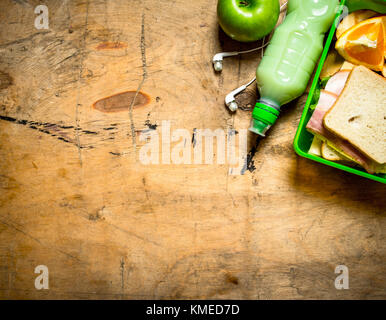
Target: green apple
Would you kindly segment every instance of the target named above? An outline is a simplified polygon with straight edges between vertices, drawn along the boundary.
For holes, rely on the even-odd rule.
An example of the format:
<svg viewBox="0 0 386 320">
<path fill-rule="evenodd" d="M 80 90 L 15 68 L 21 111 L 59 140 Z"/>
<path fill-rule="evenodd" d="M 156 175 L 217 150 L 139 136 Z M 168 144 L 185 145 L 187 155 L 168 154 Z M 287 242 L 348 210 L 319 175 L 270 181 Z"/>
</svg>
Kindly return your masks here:
<svg viewBox="0 0 386 320">
<path fill-rule="evenodd" d="M 242 42 L 250 42 L 258 40 L 270 33 L 277 23 L 280 12 L 280 5 L 279 0 L 218 0 L 217 13 L 219 23 L 224 32 L 233 39 Z"/>
</svg>

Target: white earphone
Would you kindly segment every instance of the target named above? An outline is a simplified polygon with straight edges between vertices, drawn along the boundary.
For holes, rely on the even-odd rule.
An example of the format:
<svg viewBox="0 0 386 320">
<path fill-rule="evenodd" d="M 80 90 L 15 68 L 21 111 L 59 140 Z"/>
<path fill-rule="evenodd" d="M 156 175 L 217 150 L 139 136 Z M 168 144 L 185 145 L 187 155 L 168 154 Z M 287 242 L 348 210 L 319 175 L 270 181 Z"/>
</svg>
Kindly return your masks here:
<svg viewBox="0 0 386 320">
<path fill-rule="evenodd" d="M 231 110 L 229 111 L 235 112 L 238 108 L 235 98 L 236 95 L 243 91 L 256 80 L 256 77 L 254 77 L 251 81 L 244 85 L 243 85 L 226 95 L 225 100 L 225 102 L 226 106 Z"/>
<path fill-rule="evenodd" d="M 244 54 L 259 50 L 263 48 L 268 45 L 269 42 L 257 48 L 255 48 L 248 50 L 237 52 L 223 52 L 215 54 L 212 60 L 213 65 L 216 72 L 221 72 L 222 70 L 223 62 L 223 58 L 226 57 L 234 56 L 242 54 Z"/>
<path fill-rule="evenodd" d="M 269 40 L 266 44 L 264 36 L 262 46 L 248 50 L 237 52 L 236 51 L 232 52 L 224 52 L 218 53 L 214 55 L 212 61 L 215 72 L 221 72 L 223 68 L 223 59 L 226 57 L 235 56 L 252 52 L 262 49 L 262 56 L 264 52 L 264 48 L 269 44 Z M 225 98 L 225 103 L 231 112 L 235 112 L 238 108 L 235 98 L 235 96 L 243 91 L 256 80 L 256 76 L 252 80 L 227 94 Z M 284 4 L 280 6 L 280 12 L 287 8 L 288 1 L 284 3 Z"/>
</svg>

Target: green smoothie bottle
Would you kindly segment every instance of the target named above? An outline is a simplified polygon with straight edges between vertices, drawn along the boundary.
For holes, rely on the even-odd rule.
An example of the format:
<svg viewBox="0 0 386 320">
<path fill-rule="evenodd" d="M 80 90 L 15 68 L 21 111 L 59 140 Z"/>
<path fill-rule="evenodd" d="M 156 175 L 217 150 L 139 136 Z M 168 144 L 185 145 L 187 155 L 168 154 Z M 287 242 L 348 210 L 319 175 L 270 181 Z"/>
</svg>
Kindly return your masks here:
<svg viewBox="0 0 386 320">
<path fill-rule="evenodd" d="M 275 122 L 278 118 L 281 106 L 300 96 L 305 90 L 317 62 L 322 52 L 324 35 L 330 27 L 334 19 L 339 2 L 338 0 L 289 0 L 286 19 L 275 31 L 262 59 L 257 69 L 256 77 L 260 98 L 255 107 L 252 114 L 252 122 L 249 130 L 264 137 L 266 132 Z"/>
</svg>

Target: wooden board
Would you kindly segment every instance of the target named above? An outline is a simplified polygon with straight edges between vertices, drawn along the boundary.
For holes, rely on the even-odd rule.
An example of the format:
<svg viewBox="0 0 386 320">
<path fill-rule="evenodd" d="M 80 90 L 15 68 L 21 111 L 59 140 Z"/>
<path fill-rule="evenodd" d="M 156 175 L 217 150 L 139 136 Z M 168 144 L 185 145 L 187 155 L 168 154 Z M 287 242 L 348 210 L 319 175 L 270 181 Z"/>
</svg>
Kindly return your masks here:
<svg viewBox="0 0 386 320">
<path fill-rule="evenodd" d="M 258 44 L 242 45 L 229 40 L 216 25 L 216 0 L 176 1 L 76 0 L 47 0 L 50 22 L 48 31 L 34 28 L 36 0 L 4 0 L 0 5 L 0 299 L 195 299 L 200 298 L 275 299 L 386 298 L 385 245 L 385 186 L 298 157 L 293 150 L 292 143 L 304 102 L 303 96 L 285 110 L 266 138 L 258 142 L 253 135 L 248 136 L 249 168 L 243 175 L 231 175 L 227 164 L 172 164 L 144 165 L 137 158 L 143 144 L 139 138 L 142 131 L 153 129 L 160 133 L 163 119 L 170 121 L 172 129 L 183 128 L 193 134 L 195 129 L 247 129 L 251 111 L 242 110 L 230 115 L 223 103 L 225 94 L 252 78 L 261 56 L 259 52 L 226 59 L 222 73 L 215 75 L 211 62 L 213 54 L 220 51 L 252 48 Z M 334 285 L 336 266 L 342 264 L 349 268 L 350 290 L 337 290 Z M 45 264 L 49 270 L 49 290 L 36 290 L 34 268 Z M 256 100 L 255 85 L 238 97 L 241 106 L 247 110 Z M 130 93 L 99 101 L 124 92 Z"/>
</svg>

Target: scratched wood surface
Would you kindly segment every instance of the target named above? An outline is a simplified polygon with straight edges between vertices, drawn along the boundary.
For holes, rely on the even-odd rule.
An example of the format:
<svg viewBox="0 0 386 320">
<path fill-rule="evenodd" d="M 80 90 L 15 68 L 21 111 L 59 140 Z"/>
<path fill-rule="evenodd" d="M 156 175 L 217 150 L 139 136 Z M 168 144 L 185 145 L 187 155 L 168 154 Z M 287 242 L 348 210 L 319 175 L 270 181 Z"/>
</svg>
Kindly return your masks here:
<svg viewBox="0 0 386 320">
<path fill-rule="evenodd" d="M 268 137 L 260 141 L 249 135 L 247 168 L 243 175 L 231 175 L 228 164 L 186 165 L 162 164 L 143 165 L 137 157 L 143 143 L 138 138 L 143 130 L 161 130 L 162 120 L 170 120 L 172 129 L 185 128 L 192 134 L 196 128 L 246 129 L 249 125 L 250 107 L 256 99 L 255 85 L 237 98 L 244 110 L 231 115 L 223 105 L 224 95 L 252 78 L 260 57 L 260 52 L 227 59 L 222 74 L 213 73 L 211 58 L 217 51 L 252 48 L 257 44 L 243 45 L 231 41 L 217 28 L 215 0 L 176 1 L 78 0 L 45 0 L 49 10 L 49 30 L 37 30 L 34 26 L 34 7 L 43 2 L 35 0 L 3 0 L 0 7 L 0 299 L 179 299 L 200 298 L 275 299 L 386 298 L 385 186 L 298 157 L 293 150 L 292 143 L 304 102 L 304 96 L 286 109 Z M 334 268 L 342 263 L 349 268 L 350 290 L 336 290 Z M 49 290 L 36 290 L 34 267 L 45 264 L 49 270 Z"/>
</svg>

